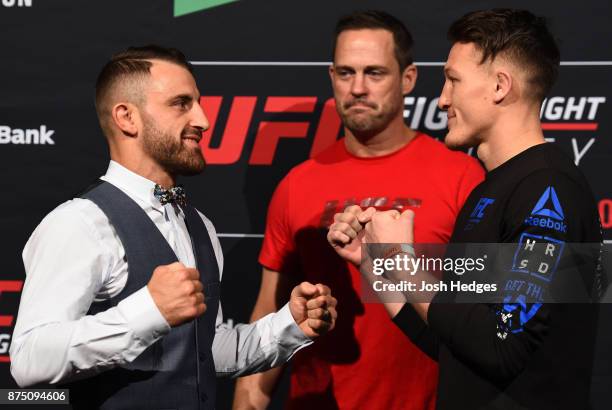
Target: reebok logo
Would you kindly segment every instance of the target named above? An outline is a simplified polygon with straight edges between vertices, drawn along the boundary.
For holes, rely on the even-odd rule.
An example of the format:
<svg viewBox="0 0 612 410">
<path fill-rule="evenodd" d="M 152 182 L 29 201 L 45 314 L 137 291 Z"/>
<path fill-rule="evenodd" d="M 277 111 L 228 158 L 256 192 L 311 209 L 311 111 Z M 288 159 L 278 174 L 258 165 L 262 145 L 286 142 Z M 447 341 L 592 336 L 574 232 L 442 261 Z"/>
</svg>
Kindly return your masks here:
<svg viewBox="0 0 612 410">
<path fill-rule="evenodd" d="M 41 125 L 39 129 L 28 129 L 12 128 L 8 126 L 2 125 L 0 127 L 0 144 L 9 144 L 20 145 L 24 144 L 31 145 L 54 145 L 55 143 L 51 136 L 56 132 L 53 130 L 48 130 L 46 125 Z"/>
<path fill-rule="evenodd" d="M 536 204 L 531 214 L 540 216 L 549 217 L 562 221 L 564 218 L 564 214 L 556 193 L 555 189 L 550 185 L 544 192 Z M 554 210 L 549 208 L 551 204 Z"/>
<path fill-rule="evenodd" d="M 539 199 L 531 212 L 531 215 L 525 219 L 525 224 L 532 226 L 551 229 L 564 233 L 567 231 L 567 226 L 564 222 L 564 213 L 555 190 L 553 186 L 548 186 Z"/>
</svg>

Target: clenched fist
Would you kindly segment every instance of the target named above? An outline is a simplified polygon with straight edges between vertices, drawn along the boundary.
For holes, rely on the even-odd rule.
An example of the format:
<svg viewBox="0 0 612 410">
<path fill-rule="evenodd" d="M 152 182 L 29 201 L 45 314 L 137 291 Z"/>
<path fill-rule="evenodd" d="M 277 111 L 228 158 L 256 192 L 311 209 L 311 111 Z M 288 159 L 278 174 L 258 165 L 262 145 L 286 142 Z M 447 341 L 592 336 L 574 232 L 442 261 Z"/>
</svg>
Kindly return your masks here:
<svg viewBox="0 0 612 410">
<path fill-rule="evenodd" d="M 414 241 L 414 212 L 408 209 L 401 213 L 396 210 L 387 211 L 374 213 L 365 227 L 365 234 L 364 238 L 367 243 L 399 243 L 412 244 Z"/>
<path fill-rule="evenodd" d="M 365 243 L 364 236 L 365 232 L 363 229 L 364 225 L 369 222 L 376 211 L 373 207 L 363 210 L 358 205 L 354 205 L 346 208 L 344 212 L 338 213 L 334 216 L 334 223 L 330 226 L 327 238 L 330 244 L 342 258 L 359 267 L 362 258 L 361 249 L 362 243 Z"/>
<path fill-rule="evenodd" d="M 174 327 L 200 316 L 205 312 L 206 306 L 204 302 L 203 285 L 199 280 L 200 276 L 198 270 L 193 268 L 188 268 L 178 261 L 169 265 L 158 266 L 154 271 L 152 276 L 147 286 L 150 293 L 153 299 L 161 313 L 170 326 Z"/>
<path fill-rule="evenodd" d="M 334 328 L 337 315 L 336 306 L 338 301 L 331 294 L 330 290 L 327 286 L 320 284 L 314 285 L 308 282 L 303 282 L 294 288 L 291 294 L 289 305 L 290 310 L 294 319 L 306 336 L 312 339 L 326 333 Z"/>
</svg>

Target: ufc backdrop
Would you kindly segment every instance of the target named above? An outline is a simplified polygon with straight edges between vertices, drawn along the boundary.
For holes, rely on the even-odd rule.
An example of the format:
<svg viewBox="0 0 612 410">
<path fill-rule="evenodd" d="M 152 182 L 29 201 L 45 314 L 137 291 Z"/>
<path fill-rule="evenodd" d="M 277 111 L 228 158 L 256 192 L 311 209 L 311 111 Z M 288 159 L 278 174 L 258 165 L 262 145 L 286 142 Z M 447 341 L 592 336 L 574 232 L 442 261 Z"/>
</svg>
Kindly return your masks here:
<svg viewBox="0 0 612 410">
<path fill-rule="evenodd" d="M 191 201 L 214 222 L 224 249 L 223 305 L 227 321 L 247 322 L 258 291 L 261 268 L 256 261 L 263 237 L 266 208 L 276 185 L 290 169 L 342 136 L 341 126 L 334 107 L 328 73 L 334 24 L 338 17 L 360 7 L 384 9 L 403 20 L 414 34 L 419 75 L 415 91 L 405 99 L 405 119 L 411 126 L 443 139 L 447 117 L 435 106 L 443 81 L 442 66 L 449 48 L 445 30 L 454 19 L 475 9 L 509 5 L 499 1 L 370 1 L 158 0 L 0 0 L 0 140 L 2 255 L 0 281 L 0 388 L 15 387 L 9 372 L 8 351 L 25 274 L 20 254 L 31 232 L 48 212 L 84 189 L 105 171 L 110 157 L 95 115 L 93 96 L 96 76 L 110 55 L 129 46 L 153 43 L 180 48 L 193 63 L 203 106 L 212 125 L 201 143 L 209 165 L 203 175 L 184 179 Z M 588 178 L 597 197 L 606 240 L 612 240 L 612 81 L 611 28 L 612 6 L 607 2 L 589 0 L 577 2 L 539 1 L 512 1 L 511 7 L 524 8 L 548 17 L 555 36 L 559 39 L 563 61 L 558 82 L 541 109 L 545 135 L 573 158 Z M 218 408 L 230 407 L 233 381 L 221 381 Z M 600 340 L 611 340 L 608 325 L 602 326 Z M 278 407 L 284 393 L 281 387 L 272 406 Z"/>
</svg>

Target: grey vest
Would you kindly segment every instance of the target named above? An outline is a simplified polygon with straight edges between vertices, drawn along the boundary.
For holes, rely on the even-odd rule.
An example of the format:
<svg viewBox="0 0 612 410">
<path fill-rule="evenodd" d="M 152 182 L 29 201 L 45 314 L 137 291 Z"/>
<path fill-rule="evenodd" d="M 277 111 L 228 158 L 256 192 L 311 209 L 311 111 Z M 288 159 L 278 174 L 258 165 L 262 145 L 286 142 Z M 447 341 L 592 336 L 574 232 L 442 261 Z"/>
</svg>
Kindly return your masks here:
<svg viewBox="0 0 612 410">
<path fill-rule="evenodd" d="M 157 409 L 206 410 L 215 408 L 216 377 L 212 353 L 212 344 L 215 333 L 215 321 L 219 304 L 220 288 L 218 267 L 209 235 L 201 218 L 193 207 L 187 206 L 184 210 L 200 277 L 204 287 L 207 309 L 205 313 L 197 319 L 171 329 L 170 333 L 149 347 L 132 362 L 126 366 L 112 369 L 69 385 L 71 402 L 74 409 L 107 409 L 112 410 L 131 409 Z M 178 261 L 177 257 L 159 230 L 138 204 L 110 183 L 102 182 L 81 196 L 94 202 L 106 215 L 115 229 L 125 250 L 129 271 L 126 285 L 118 295 L 104 302 L 92 304 L 88 314 L 95 314 L 117 305 L 122 300 L 148 284 L 154 269 L 160 265 L 165 265 Z"/>
</svg>

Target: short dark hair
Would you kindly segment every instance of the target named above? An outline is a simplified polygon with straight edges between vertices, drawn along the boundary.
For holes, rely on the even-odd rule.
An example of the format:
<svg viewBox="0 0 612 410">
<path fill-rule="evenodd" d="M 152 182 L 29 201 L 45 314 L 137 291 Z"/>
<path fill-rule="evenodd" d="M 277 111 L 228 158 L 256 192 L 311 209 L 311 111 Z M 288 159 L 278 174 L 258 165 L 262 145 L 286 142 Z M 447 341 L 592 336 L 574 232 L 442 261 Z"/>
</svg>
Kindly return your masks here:
<svg viewBox="0 0 612 410">
<path fill-rule="evenodd" d="M 448 32 L 448 39 L 454 43 L 473 43 L 482 53 L 481 64 L 490 59 L 492 61 L 500 54 L 528 71 L 529 89 L 535 99 L 542 101 L 550 91 L 557 78 L 560 59 L 560 53 L 554 38 L 548 29 L 546 21 L 543 17 L 539 17 L 526 10 L 504 9 L 485 10 L 468 13 L 452 24 Z"/>
<path fill-rule="evenodd" d="M 102 100 L 117 81 L 129 76 L 145 76 L 149 75 L 152 64 L 150 60 L 156 59 L 171 62 L 183 67 L 192 73 L 192 67 L 185 57 L 183 53 L 174 48 L 167 48 L 157 45 L 148 45 L 139 47 L 130 47 L 124 51 L 114 54 L 102 69 L 97 79 L 96 86 L 96 107 L 99 111 Z"/>
<path fill-rule="evenodd" d="M 371 29 L 381 29 L 386 30 L 392 33 L 394 40 L 394 52 L 401 71 L 413 63 L 413 39 L 411 34 L 403 23 L 399 20 L 386 12 L 374 10 L 368 10 L 364 11 L 356 11 L 339 19 L 336 25 L 332 53 L 332 61 L 334 60 L 338 36 L 344 31 L 350 30 Z"/>
</svg>

